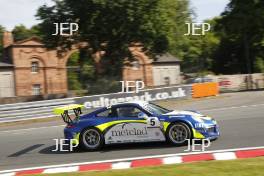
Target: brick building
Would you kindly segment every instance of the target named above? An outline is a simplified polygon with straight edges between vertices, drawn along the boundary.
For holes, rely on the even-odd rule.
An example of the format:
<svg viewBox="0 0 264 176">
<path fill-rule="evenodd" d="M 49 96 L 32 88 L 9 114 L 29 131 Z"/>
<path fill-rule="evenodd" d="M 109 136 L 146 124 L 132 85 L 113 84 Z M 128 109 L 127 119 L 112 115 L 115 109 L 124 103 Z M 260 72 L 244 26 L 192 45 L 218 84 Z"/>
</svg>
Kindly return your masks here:
<svg viewBox="0 0 264 176">
<path fill-rule="evenodd" d="M 3 36 L 4 55 L 3 60 L 6 64 L 12 64 L 13 68 L 15 86 L 14 87 L 15 96 L 49 95 L 56 94 L 67 94 L 67 72 L 66 65 L 68 57 L 72 54 L 73 51 L 66 54 L 60 57 L 57 56 L 56 50 L 50 50 L 46 49 L 44 45 L 40 42 L 38 38 L 34 37 L 18 42 L 14 42 L 11 32 L 5 32 Z"/>
<path fill-rule="evenodd" d="M 0 62 L 0 97 L 11 97 L 15 96 L 14 78 L 14 76 L 13 65 L 11 64 Z"/>
<path fill-rule="evenodd" d="M 142 52 L 142 46 L 134 46 L 130 48 L 130 50 L 135 59 L 136 60 L 131 62 L 127 61 L 126 61 L 123 68 L 123 80 L 126 81 L 144 81 L 145 85 L 149 87 L 155 86 L 174 85 L 179 84 L 181 83 L 180 70 L 180 60 L 168 53 L 167 53 L 163 55 L 156 56 L 155 58 L 150 58 Z"/>
<path fill-rule="evenodd" d="M 72 53 L 77 51 L 77 48 L 58 56 L 56 50 L 48 50 L 38 38 L 34 37 L 22 41 L 14 42 L 13 39 L 12 33 L 6 31 L 3 36 L 4 56 L 0 65 L 0 78 L 3 82 L 0 82 L 0 97 L 25 96 L 35 96 L 40 95 L 44 96 L 55 95 L 66 95 L 68 91 L 67 84 L 67 63 L 68 59 Z M 142 46 L 132 46 L 130 49 L 135 58 L 135 61 L 125 63 L 123 69 L 123 80 L 128 81 L 133 81 L 140 80 L 144 81 L 146 86 L 156 86 L 174 84 L 180 84 L 180 73 L 179 60 L 168 54 L 151 59 L 142 52 Z M 10 92 L 8 94 L 4 92 Z"/>
</svg>

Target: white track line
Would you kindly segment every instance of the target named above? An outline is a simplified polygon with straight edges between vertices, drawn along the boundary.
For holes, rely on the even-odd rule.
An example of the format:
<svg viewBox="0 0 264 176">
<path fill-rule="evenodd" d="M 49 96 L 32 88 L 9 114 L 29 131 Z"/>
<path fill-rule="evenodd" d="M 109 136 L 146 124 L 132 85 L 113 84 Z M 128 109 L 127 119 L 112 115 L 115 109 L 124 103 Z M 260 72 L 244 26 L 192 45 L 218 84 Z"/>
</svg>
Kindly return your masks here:
<svg viewBox="0 0 264 176">
<path fill-rule="evenodd" d="M 64 172 L 62 173 L 71 172 L 75 172 L 79 171 L 79 166 L 70 166 L 72 167 L 67 167 L 55 168 L 45 169 L 43 173 L 45 174 L 50 173 L 48 174 L 55 173 L 59 173 Z"/>
<path fill-rule="evenodd" d="M 218 111 L 231 109 L 244 108 L 256 107 L 260 106 L 264 106 L 264 104 L 256 104 L 252 105 L 248 105 L 236 106 L 221 108 L 217 108 L 209 109 L 199 110 L 204 112 L 211 111 Z"/>
<path fill-rule="evenodd" d="M 213 154 L 216 161 L 217 160 L 228 160 L 237 159 L 235 152 L 224 152 L 220 153 L 215 153 Z"/>
<path fill-rule="evenodd" d="M 127 169 L 131 167 L 131 162 L 119 162 L 117 163 L 113 163 L 112 165 L 112 169 Z"/>
<path fill-rule="evenodd" d="M 14 172 L 12 173 L 1 174 L 1 176 L 15 176 L 17 174 Z"/>
<path fill-rule="evenodd" d="M 173 157 L 169 157 L 163 158 L 163 163 L 166 164 L 176 164 L 184 162 L 182 161 L 182 157 L 176 156 L 171 156 Z"/>
<path fill-rule="evenodd" d="M 28 170 L 41 169 L 50 169 L 60 167 L 71 167 L 89 164 L 106 163 L 112 162 L 110 163 L 117 162 L 125 162 L 135 160 L 139 160 L 149 158 L 159 158 L 172 157 L 189 155 L 196 154 L 216 153 L 224 152 L 228 152 L 239 151 L 248 150 L 263 149 L 264 147 L 264 146 L 259 146 L 261 147 L 256 147 L 238 148 L 230 149 L 216 150 L 201 152 L 195 152 L 185 153 L 173 154 L 155 155 L 140 157 L 125 158 L 119 159 L 105 160 L 86 162 L 72 163 L 56 165 L 51 165 L 38 167 L 34 167 L 19 169 L 8 170 L 0 171 L 0 175 L 2 173 L 8 173 L 12 172 Z"/>
<path fill-rule="evenodd" d="M 0 133 L 10 133 L 14 132 L 27 131 L 37 130 L 41 129 L 50 128 L 56 128 L 66 126 L 64 125 L 60 125 L 56 126 L 50 126 L 44 127 L 46 126 L 42 127 L 34 128 L 30 128 L 22 129 L 14 130 L 0 131 Z"/>
</svg>

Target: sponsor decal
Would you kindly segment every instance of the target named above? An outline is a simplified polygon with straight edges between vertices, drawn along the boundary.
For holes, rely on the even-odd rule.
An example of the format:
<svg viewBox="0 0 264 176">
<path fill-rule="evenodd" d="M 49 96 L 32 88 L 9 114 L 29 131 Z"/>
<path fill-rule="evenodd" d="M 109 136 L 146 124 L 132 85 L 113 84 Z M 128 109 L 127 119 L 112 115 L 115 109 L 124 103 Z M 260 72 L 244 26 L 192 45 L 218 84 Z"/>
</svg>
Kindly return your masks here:
<svg viewBox="0 0 264 176">
<path fill-rule="evenodd" d="M 195 123 L 195 128 L 206 128 L 206 125 L 203 123 Z"/>
<path fill-rule="evenodd" d="M 147 129 L 146 127 L 138 129 L 134 127 L 135 128 L 129 129 L 125 129 L 125 126 L 130 124 L 125 123 L 122 125 L 122 129 L 120 130 L 112 130 L 111 132 L 112 136 L 141 136 L 148 135 Z"/>
<path fill-rule="evenodd" d="M 165 137 L 162 132 L 160 128 L 148 128 L 147 124 L 143 123 L 121 123 L 123 124 L 118 124 L 114 126 L 105 133 L 105 143 L 107 144 L 118 143 L 137 142 L 159 141 L 165 141 Z"/>
<path fill-rule="evenodd" d="M 186 87 L 171 87 L 160 89 L 159 88 L 155 89 L 151 89 L 138 92 L 136 95 L 133 93 L 118 93 L 108 94 L 93 96 L 86 97 L 75 99 L 76 103 L 81 104 L 83 103 L 84 105 L 87 109 L 103 107 L 112 107 L 110 106 L 118 103 L 122 103 L 130 101 L 145 101 L 149 102 L 153 101 L 160 100 L 183 98 L 187 98 L 192 95 L 191 94 L 191 87 L 184 86 Z"/>
</svg>

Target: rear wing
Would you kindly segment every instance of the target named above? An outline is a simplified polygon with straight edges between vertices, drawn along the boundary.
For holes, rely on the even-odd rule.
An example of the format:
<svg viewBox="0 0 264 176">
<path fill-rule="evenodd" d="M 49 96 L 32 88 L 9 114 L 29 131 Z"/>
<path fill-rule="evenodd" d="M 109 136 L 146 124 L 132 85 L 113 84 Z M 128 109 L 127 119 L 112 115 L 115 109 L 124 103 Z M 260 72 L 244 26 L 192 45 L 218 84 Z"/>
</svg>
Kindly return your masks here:
<svg viewBox="0 0 264 176">
<path fill-rule="evenodd" d="M 82 110 L 84 107 L 84 105 L 74 104 L 72 104 L 67 106 L 61 107 L 60 107 L 53 109 L 54 114 L 58 115 L 62 115 L 61 116 L 64 122 L 68 124 L 73 122 L 74 119 L 78 119 L 80 115 L 81 113 L 82 115 Z M 75 118 L 72 119 L 70 116 L 69 110 L 70 111 L 72 110 L 74 112 Z"/>
</svg>

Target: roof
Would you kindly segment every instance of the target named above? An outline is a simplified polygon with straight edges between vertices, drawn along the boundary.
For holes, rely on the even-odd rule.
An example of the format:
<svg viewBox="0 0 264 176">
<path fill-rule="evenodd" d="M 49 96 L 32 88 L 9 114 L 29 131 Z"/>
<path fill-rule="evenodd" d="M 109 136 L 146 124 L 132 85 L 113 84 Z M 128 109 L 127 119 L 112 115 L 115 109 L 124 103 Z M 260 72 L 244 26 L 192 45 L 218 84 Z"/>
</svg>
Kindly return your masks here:
<svg viewBox="0 0 264 176">
<path fill-rule="evenodd" d="M 41 42 L 40 38 L 36 36 L 32 36 L 32 37 L 22 40 L 18 41 L 14 43 L 15 45 L 18 44 L 22 44 L 29 41 L 35 41 L 41 43 Z"/>
<path fill-rule="evenodd" d="M 23 40 L 17 41 L 12 44 L 9 46 L 7 47 L 18 47 L 23 46 L 38 47 L 44 47 L 44 45 L 38 37 L 34 36 Z"/>
<path fill-rule="evenodd" d="M 156 58 L 155 58 L 153 63 L 171 63 L 180 62 L 180 59 L 177 58 L 169 53 L 166 53 L 162 55 L 157 55 Z"/>
<path fill-rule="evenodd" d="M 149 103 L 146 101 L 142 101 L 138 100 L 136 101 L 129 101 L 121 103 L 114 104 L 113 106 L 116 105 L 121 105 L 132 104 L 136 104 L 142 107 L 143 107 L 147 104 Z"/>
<path fill-rule="evenodd" d="M 0 62 L 0 67 L 13 67 L 13 65 L 8 63 Z"/>
</svg>

